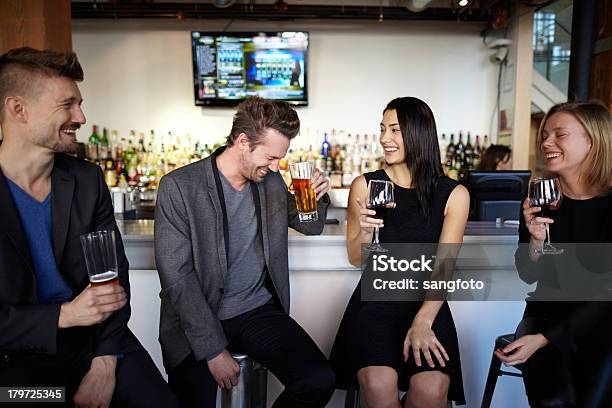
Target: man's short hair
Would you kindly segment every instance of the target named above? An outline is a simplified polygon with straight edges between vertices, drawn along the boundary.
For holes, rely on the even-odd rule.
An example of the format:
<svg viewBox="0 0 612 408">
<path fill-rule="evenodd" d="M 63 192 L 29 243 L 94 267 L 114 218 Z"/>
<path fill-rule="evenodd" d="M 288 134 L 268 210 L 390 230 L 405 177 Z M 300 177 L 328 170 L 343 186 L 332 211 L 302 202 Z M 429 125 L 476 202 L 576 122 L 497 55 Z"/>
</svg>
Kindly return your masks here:
<svg viewBox="0 0 612 408">
<path fill-rule="evenodd" d="M 250 97 L 241 102 L 233 119 L 233 125 L 230 133 L 226 140 L 227 146 L 232 146 L 237 138 L 242 132 L 246 135 L 252 150 L 260 143 L 264 131 L 268 129 L 273 129 L 290 139 L 296 137 L 299 131 L 300 123 L 297 113 L 288 102 L 265 99 L 260 97 Z"/>
<path fill-rule="evenodd" d="M 0 121 L 3 117 L 4 101 L 8 96 L 19 95 L 31 95 L 35 88 L 33 79 L 35 75 L 52 76 L 59 76 L 68 78 L 78 82 L 82 81 L 84 76 L 82 68 L 74 52 L 59 52 L 48 50 L 38 50 L 28 47 L 22 47 L 13 49 L 0 56 Z"/>
</svg>

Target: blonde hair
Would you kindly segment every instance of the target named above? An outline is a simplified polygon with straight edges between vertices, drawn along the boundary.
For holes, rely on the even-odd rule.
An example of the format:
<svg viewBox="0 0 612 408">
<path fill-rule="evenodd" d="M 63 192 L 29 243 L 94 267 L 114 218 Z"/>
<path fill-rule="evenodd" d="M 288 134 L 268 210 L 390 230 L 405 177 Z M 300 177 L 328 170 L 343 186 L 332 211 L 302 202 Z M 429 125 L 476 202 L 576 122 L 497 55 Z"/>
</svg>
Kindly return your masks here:
<svg viewBox="0 0 612 408">
<path fill-rule="evenodd" d="M 586 102 L 584 103 L 563 103 L 553 106 L 544 117 L 539 128 L 537 140 L 537 146 L 540 146 L 542 142 L 542 133 L 547 120 L 553 115 L 557 113 L 567 113 L 571 115 L 579 122 L 586 132 L 591 141 L 592 146 L 581 167 L 580 181 L 587 185 L 595 187 L 605 193 L 612 185 L 612 116 L 605 106 L 594 102 Z"/>
</svg>

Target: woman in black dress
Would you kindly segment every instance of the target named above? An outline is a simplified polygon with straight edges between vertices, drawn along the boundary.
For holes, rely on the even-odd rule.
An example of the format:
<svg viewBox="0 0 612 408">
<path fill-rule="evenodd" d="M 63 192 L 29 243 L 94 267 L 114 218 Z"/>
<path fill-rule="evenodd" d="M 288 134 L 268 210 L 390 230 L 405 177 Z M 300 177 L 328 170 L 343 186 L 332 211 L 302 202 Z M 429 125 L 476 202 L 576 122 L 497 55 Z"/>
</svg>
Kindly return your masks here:
<svg viewBox="0 0 612 408">
<path fill-rule="evenodd" d="M 359 284 L 349 302 L 339 329 L 330 359 L 337 375 L 338 388 L 349 388 L 359 383 L 362 399 L 367 408 L 401 407 L 397 389 L 408 390 L 403 407 L 446 407 L 448 399 L 464 405 L 464 398 L 457 335 L 448 303 L 442 301 L 406 302 L 362 302 Z M 350 187 L 347 232 L 347 249 L 350 263 L 356 266 L 361 265 L 361 246 L 372 241 L 374 226 L 380 226 L 380 243 L 462 243 L 469 207 L 469 194 L 463 186 L 444 176 L 440 160 L 435 121 L 431 110 L 421 99 L 405 97 L 393 100 L 385 108 L 381 125 L 380 141 L 385 153 L 386 168 L 357 177 Z M 365 202 L 368 181 L 373 179 L 393 181 L 396 207 L 381 221 L 373 217 L 374 211 L 366 209 Z"/>
<path fill-rule="evenodd" d="M 543 119 L 538 136 L 538 143 L 548 171 L 558 177 L 563 198 L 556 220 L 539 216 L 540 207 L 529 207 L 529 201 L 525 199 L 519 233 L 520 246 L 516 253 L 516 265 L 522 279 L 530 283 L 538 281 L 538 286 L 532 298 L 528 299 L 523 319 L 518 327 L 515 341 L 495 353 L 507 365 L 520 365 L 529 402 L 532 407 L 612 407 L 612 316 L 609 302 L 565 301 L 534 301 L 554 284 L 552 271 L 563 271 L 576 260 L 592 271 L 587 265 L 600 263 L 607 255 L 605 249 L 592 256 L 595 248 L 604 246 L 596 243 L 612 243 L 612 118 L 605 107 L 591 103 L 569 103 L 554 106 Z M 538 255 L 546 237 L 545 224 L 549 224 L 551 239 L 558 243 L 590 243 L 586 251 L 591 253 L 587 262 L 579 256 L 580 252 L 551 255 Z M 575 274 L 572 266 L 570 276 Z"/>
</svg>

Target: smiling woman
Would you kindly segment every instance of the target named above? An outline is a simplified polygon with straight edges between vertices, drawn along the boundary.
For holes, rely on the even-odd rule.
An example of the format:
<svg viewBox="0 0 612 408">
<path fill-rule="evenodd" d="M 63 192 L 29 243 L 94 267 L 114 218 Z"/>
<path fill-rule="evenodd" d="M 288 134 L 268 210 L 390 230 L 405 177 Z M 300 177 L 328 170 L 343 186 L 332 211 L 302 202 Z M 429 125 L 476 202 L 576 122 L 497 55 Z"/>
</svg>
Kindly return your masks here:
<svg viewBox="0 0 612 408">
<path fill-rule="evenodd" d="M 612 381 L 609 364 L 612 359 L 612 347 L 609 340 L 612 335 L 612 309 L 609 302 L 593 302 L 583 298 L 578 301 L 533 301 L 552 286 L 559 287 L 556 275 L 552 284 L 544 270 L 555 271 L 559 277 L 565 273 L 576 274 L 576 269 L 567 270 L 569 265 L 575 265 L 576 259 L 569 254 L 546 256 L 537 253 L 542 248 L 545 235 L 544 223 L 550 225 L 551 237 L 560 243 L 612 243 L 612 118 L 605 107 L 592 103 L 557 104 L 548 112 L 541 125 L 538 140 L 548 171 L 558 177 L 564 201 L 555 220 L 545 218 L 540 207 L 532 207 L 525 201 L 519 231 L 519 242 L 523 243 L 516 252 L 516 264 L 520 277 L 528 283 L 538 282 L 537 290 L 528 298 L 523 318 L 516 331 L 516 340 L 495 353 L 499 359 L 509 365 L 522 364 L 523 377 L 530 405 L 536 407 L 551 406 L 612 407 Z"/>
<path fill-rule="evenodd" d="M 574 184 L 580 184 L 604 191 L 608 189 L 612 175 L 611 131 L 609 121 L 610 114 L 605 107 L 592 103 L 576 103 L 572 104 L 560 104 L 553 107 L 542 121 L 539 134 L 538 143 L 542 154 L 545 160 L 547 170 L 559 176 L 566 189 L 572 189 Z"/>
<path fill-rule="evenodd" d="M 450 308 L 445 301 L 422 301 L 404 302 L 382 301 L 362 301 L 362 285 L 365 279 L 356 288 L 345 311 L 330 357 L 340 388 L 350 388 L 358 383 L 364 399 L 368 407 L 399 406 L 398 389 L 408 390 L 403 406 L 447 407 L 448 401 L 465 404 L 458 340 Z M 386 168 L 360 176 L 354 180 L 350 189 L 347 228 L 347 250 L 350 262 L 357 267 L 361 265 L 362 245 L 372 242 L 373 230 L 381 226 L 380 241 L 383 245 L 389 243 L 461 243 L 469 209 L 469 196 L 465 187 L 443 175 L 434 116 L 428 105 L 418 98 L 404 97 L 392 100 L 385 108 L 380 126 L 381 132 L 379 141 L 385 152 Z M 396 206 L 381 219 L 375 217 L 376 211 L 365 208 L 367 185 L 375 180 L 392 181 Z M 402 285 L 410 287 L 410 282 L 388 282 L 392 290 Z M 422 258 L 421 267 L 431 266 Z M 375 281 L 374 285 L 384 285 L 383 281 Z"/>
</svg>

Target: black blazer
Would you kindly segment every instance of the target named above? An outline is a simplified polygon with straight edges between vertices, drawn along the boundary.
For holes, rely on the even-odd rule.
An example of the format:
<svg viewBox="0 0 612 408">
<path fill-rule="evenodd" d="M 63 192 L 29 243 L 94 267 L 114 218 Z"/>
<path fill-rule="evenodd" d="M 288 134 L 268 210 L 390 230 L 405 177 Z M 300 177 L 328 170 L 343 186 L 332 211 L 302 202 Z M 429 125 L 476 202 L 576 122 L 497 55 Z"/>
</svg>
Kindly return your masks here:
<svg viewBox="0 0 612 408">
<path fill-rule="evenodd" d="M 129 302 L 123 309 L 115 312 L 101 324 L 58 330 L 60 304 L 38 304 L 36 294 L 36 279 L 29 245 L 5 176 L 0 172 L 0 349 L 4 352 L 28 352 L 33 351 L 62 355 L 64 351 L 77 349 L 94 357 L 102 355 L 125 353 L 139 348 L 139 343 L 127 327 L 130 314 Z M 115 230 L 120 280 L 129 297 L 128 262 L 124 252 L 122 240 L 116 225 L 109 191 L 105 183 L 101 169 L 97 166 L 63 154 L 57 154 L 52 173 L 52 242 L 55 258 L 59 271 L 76 297 L 89 283 L 79 238 L 81 234 L 98 230 Z"/>
</svg>

